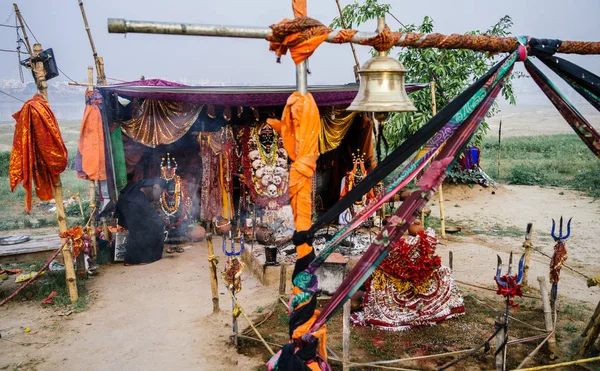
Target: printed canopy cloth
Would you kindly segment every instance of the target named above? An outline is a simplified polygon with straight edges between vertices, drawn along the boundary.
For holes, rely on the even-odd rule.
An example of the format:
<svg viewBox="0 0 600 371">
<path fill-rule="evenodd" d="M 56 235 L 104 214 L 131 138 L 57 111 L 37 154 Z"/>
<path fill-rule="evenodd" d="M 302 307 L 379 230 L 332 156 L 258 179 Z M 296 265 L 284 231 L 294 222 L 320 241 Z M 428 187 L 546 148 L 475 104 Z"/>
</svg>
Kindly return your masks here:
<svg viewBox="0 0 600 371">
<path fill-rule="evenodd" d="M 131 120 L 123 122 L 121 126 L 124 133 L 131 138 L 149 147 L 155 148 L 160 145 L 170 144 L 181 138 L 190 128 L 196 120 L 203 106 L 198 104 L 191 103 L 146 99 L 141 104 L 134 112 Z"/>
<path fill-rule="evenodd" d="M 84 179 L 96 181 L 107 180 L 106 171 L 104 137 L 101 114 L 102 96 L 96 89 L 92 91 L 86 91 L 85 96 L 86 106 L 81 126 L 76 163 L 77 177 Z"/>
<path fill-rule="evenodd" d="M 38 198 L 44 201 L 53 199 L 53 184 L 57 182 L 61 173 L 66 169 L 68 154 L 56 119 L 47 101 L 37 93 L 33 98 L 25 102 L 21 110 L 12 116 L 16 121 L 15 132 L 9 167 L 9 180 L 12 193 L 21 181 L 26 192 L 25 203 L 26 212 L 31 210 L 32 200 L 32 182 L 34 183 L 35 191 Z"/>
</svg>

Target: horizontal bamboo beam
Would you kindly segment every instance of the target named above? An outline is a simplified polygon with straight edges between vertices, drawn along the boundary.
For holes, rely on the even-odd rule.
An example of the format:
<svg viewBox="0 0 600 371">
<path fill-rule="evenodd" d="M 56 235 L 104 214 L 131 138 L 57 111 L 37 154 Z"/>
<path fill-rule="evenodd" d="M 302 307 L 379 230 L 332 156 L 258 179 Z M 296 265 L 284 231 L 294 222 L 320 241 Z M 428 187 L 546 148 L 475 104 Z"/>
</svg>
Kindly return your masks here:
<svg viewBox="0 0 600 371">
<path fill-rule="evenodd" d="M 126 19 L 108 18 L 108 33 L 139 33 L 218 37 L 265 39 L 271 34 L 272 30 L 267 27 L 236 26 L 164 22 L 125 20 Z M 463 35 L 457 34 L 445 35 L 437 33 L 427 34 L 408 32 L 402 34 L 394 45 L 403 47 L 422 48 L 457 49 L 466 49 L 496 53 L 503 52 L 512 52 L 517 48 L 518 43 L 515 37 L 500 37 L 485 35 Z M 600 54 L 600 42 L 563 41 L 558 50 L 559 53 L 578 54 Z M 356 32 L 350 42 L 359 44 L 370 38 L 377 36 L 377 32 Z M 327 37 L 326 42 L 333 42 L 342 30 L 333 30 Z"/>
</svg>

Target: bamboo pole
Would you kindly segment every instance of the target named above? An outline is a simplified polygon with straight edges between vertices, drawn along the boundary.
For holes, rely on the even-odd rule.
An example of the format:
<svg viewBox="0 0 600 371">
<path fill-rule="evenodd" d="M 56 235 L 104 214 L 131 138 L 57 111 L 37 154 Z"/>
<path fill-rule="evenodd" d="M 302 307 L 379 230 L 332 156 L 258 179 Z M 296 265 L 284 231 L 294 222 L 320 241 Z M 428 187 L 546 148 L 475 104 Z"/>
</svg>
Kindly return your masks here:
<svg viewBox="0 0 600 371">
<path fill-rule="evenodd" d="M 17 4 L 13 4 L 17 17 L 21 25 L 21 28 L 26 41 L 31 60 L 32 68 L 36 85 L 41 96 L 47 101 L 47 86 L 45 78 L 45 69 L 42 61 L 33 61 L 43 50 L 42 45 L 38 43 L 34 44 L 33 49 L 29 45 L 22 17 Z M 78 300 L 78 296 L 75 273 L 72 255 L 68 244 L 64 238 L 60 240 L 63 246 L 62 251 L 65 269 L 66 281 L 71 302 L 74 303 Z M 59 232 L 62 233 L 67 230 L 66 219 L 63 202 L 62 185 L 60 175 L 57 175 L 56 179 L 53 185 L 53 190 L 55 202 L 57 218 L 59 227 Z"/>
<path fill-rule="evenodd" d="M 212 241 L 212 222 L 208 220 L 207 228 L 207 232 L 206 236 L 208 257 L 210 273 L 209 272 L 212 296 L 213 308 L 213 313 L 220 312 L 219 303 L 218 282 L 216 266 L 217 262 L 214 252 Z"/>
<path fill-rule="evenodd" d="M 351 301 L 347 300 L 343 306 L 343 332 L 342 330 L 343 338 L 343 371 L 346 371 L 350 370 L 350 366 L 348 362 L 350 362 L 350 325 L 351 305 Z"/>
<path fill-rule="evenodd" d="M 529 283 L 528 282 L 528 276 L 530 265 L 530 261 L 532 244 L 531 240 L 532 234 L 532 229 L 533 223 L 529 222 L 527 225 L 525 239 L 523 246 L 525 249 L 525 255 L 523 273 L 523 277 L 522 281 L 523 283 L 523 287 L 528 287 Z"/>
<path fill-rule="evenodd" d="M 106 77 L 104 71 L 104 66 L 102 57 L 99 57 L 97 53 L 91 32 L 90 28 L 88 24 L 87 18 L 82 0 L 78 1 L 84 23 L 85 29 L 87 33 L 90 43 L 92 50 L 97 72 L 97 85 L 106 85 Z"/>
<path fill-rule="evenodd" d="M 31 53 L 32 49 L 30 44 L 28 38 L 22 17 L 18 7 L 16 3 L 13 3 L 14 8 L 16 16 L 19 21 L 21 29 L 23 33 L 24 39 L 27 49 L 31 57 Z"/>
<path fill-rule="evenodd" d="M 90 222 L 92 230 L 91 236 L 91 254 L 94 259 L 97 255 L 97 250 L 96 227 L 97 226 L 96 219 L 96 189 L 94 180 L 90 180 L 89 189 L 89 199 L 90 197 L 89 206 L 91 214 L 90 217 Z M 87 91 L 93 91 L 93 66 L 88 66 L 88 84 Z"/>
<path fill-rule="evenodd" d="M 280 266 L 280 277 L 279 290 L 279 294 L 280 296 L 284 296 L 286 291 L 287 269 L 287 265 L 282 263 Z"/>
<path fill-rule="evenodd" d="M 553 331 L 554 327 L 552 316 L 552 312 L 548 295 L 547 285 L 545 276 L 538 276 L 537 279 L 539 283 L 540 291 L 542 302 L 544 314 L 545 325 L 546 331 L 550 332 Z M 548 341 L 548 344 L 550 352 L 550 358 L 554 359 L 556 352 L 556 343 L 555 336 L 551 335 Z"/>
<path fill-rule="evenodd" d="M 502 125 L 502 121 L 501 119 L 499 123 L 498 140 L 497 159 L 497 176 L 499 179 L 500 175 L 501 157 L 501 133 Z"/>
<path fill-rule="evenodd" d="M 556 364 L 549 365 L 539 366 L 523 369 L 519 368 L 514 370 L 515 371 L 535 371 L 542 370 L 551 369 L 568 366 L 581 364 L 598 361 L 600 360 L 600 356 L 599 356 L 591 358 L 578 360 L 565 362 Z"/>
<path fill-rule="evenodd" d="M 444 202 L 443 190 L 443 186 L 441 183 L 438 189 L 438 197 L 440 212 L 440 220 L 441 238 L 446 239 L 445 223 Z M 437 107 L 435 93 L 435 87 L 436 85 L 434 81 L 430 81 L 430 86 L 432 105 L 432 114 L 434 117 L 437 113 Z"/>
</svg>

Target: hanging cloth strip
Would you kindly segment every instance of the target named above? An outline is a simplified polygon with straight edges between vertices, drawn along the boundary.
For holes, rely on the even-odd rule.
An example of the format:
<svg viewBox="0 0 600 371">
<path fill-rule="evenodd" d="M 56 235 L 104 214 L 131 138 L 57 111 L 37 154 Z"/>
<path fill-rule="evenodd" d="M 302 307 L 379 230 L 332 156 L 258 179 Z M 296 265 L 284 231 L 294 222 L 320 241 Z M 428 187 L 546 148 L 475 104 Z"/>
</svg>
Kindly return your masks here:
<svg viewBox="0 0 600 371">
<path fill-rule="evenodd" d="M 591 72 L 564 59 L 558 57 L 552 56 L 536 55 L 542 62 L 562 78 L 583 97 L 598 110 L 600 111 L 600 77 Z"/>
<path fill-rule="evenodd" d="M 390 242 L 399 239 L 413 221 L 420 210 L 428 201 L 445 177 L 446 170 L 468 142 L 489 109 L 500 90 L 502 84 L 497 84 L 488 95 L 450 138 L 440 152 L 437 158 L 425 172 L 417 185 L 421 188 L 413 193 L 404 201 L 390 221 L 363 255 L 354 268 L 347 276 L 336 292 L 323 309 L 310 331 L 314 331 L 324 324 L 353 294 L 372 273 L 389 252 L 391 246 Z"/>
<path fill-rule="evenodd" d="M 440 149 L 443 144 L 457 129 L 474 109 L 505 76 L 516 60 L 516 55 L 514 53 L 503 61 L 499 63 L 496 72 L 489 77 L 487 83 L 459 110 L 453 115 L 451 120 L 446 123 L 441 130 L 437 132 L 427 144 L 423 147 L 424 155 L 418 154 L 379 195 L 361 211 L 357 214 L 350 224 L 340 229 L 321 251 L 317 259 L 311 263 L 310 271 L 314 273 L 318 268 L 337 247 L 341 241 L 357 227 L 363 223 L 367 217 L 380 207 L 395 194 L 409 183 L 427 164 Z"/>
<path fill-rule="evenodd" d="M 514 61 L 515 56 L 513 54 L 497 64 L 456 98 L 447 105 L 434 117 L 380 162 L 361 182 L 321 216 L 307 231 L 297 233 L 294 239 L 298 242 L 305 240 L 310 241 L 314 233 L 336 218 L 346 209 L 370 190 L 410 157 L 414 153 L 420 149 L 431 138 L 438 134 L 442 129 L 452 118 L 488 81 L 510 57 Z M 367 208 L 370 212 L 374 209 Z M 463 115 L 463 119 L 469 115 Z M 393 187 L 397 189 L 398 184 Z"/>
<path fill-rule="evenodd" d="M 532 63 L 529 57 L 525 62 L 525 67 L 533 79 L 555 106 L 560 113 L 577 134 L 594 154 L 600 158 L 600 135 L 583 116 L 568 100 L 548 78 Z"/>
<path fill-rule="evenodd" d="M 16 123 L 12 149 L 9 166 L 9 178 L 12 193 L 21 181 L 26 192 L 25 201 L 25 210 L 30 212 L 32 201 L 32 181 L 37 197 L 44 201 L 53 199 L 53 184 L 58 180 L 59 176 L 66 168 L 68 154 L 56 119 L 47 101 L 40 94 L 35 94 L 33 98 L 25 102 L 21 110 L 13 115 Z"/>
<path fill-rule="evenodd" d="M 85 100 L 86 106 L 81 126 L 79 143 L 75 162 L 78 177 L 84 179 L 96 181 L 106 180 L 105 148 L 101 114 L 102 96 L 97 90 L 87 91 L 85 94 Z"/>
</svg>

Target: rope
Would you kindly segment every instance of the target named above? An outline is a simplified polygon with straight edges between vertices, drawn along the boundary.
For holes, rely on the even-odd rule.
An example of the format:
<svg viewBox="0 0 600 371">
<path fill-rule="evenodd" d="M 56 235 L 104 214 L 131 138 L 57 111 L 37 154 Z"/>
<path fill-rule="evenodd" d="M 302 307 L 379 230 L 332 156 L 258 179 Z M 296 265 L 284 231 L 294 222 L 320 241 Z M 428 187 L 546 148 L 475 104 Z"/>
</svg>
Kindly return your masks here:
<svg viewBox="0 0 600 371">
<path fill-rule="evenodd" d="M 258 330 L 242 308 L 237 299 L 230 290 L 226 290 L 229 294 L 233 301 L 235 302 L 236 306 L 247 321 L 256 334 L 263 343 L 272 356 L 275 354 L 273 350 L 262 336 Z M 223 275 L 224 271 L 220 270 L 218 266 L 217 266 L 215 262 L 216 260 L 214 256 L 212 256 L 212 260 L 209 256 L 209 262 L 214 265 L 215 270 L 219 270 L 222 274 L 221 275 L 223 281 L 227 285 L 223 279 Z"/>
<path fill-rule="evenodd" d="M 23 103 L 24 103 L 26 102 L 12 95 L 1 90 L 0 89 L 0 93 L 4 94 Z"/>
<path fill-rule="evenodd" d="M 455 282 L 459 283 L 463 285 L 470 286 L 476 288 L 482 289 L 484 290 L 496 292 L 498 290 L 494 289 L 485 287 L 472 284 L 461 281 L 455 279 Z M 541 300 L 541 298 L 539 297 L 527 295 L 523 294 L 522 297 L 527 298 L 535 299 L 537 300 Z"/>
<path fill-rule="evenodd" d="M 530 354 L 521 362 L 517 368 L 519 369 L 524 366 L 527 362 L 535 356 L 535 355 L 549 339 L 553 337 L 556 332 L 557 316 L 557 309 L 555 305 L 554 311 L 554 315 L 553 330 L 547 336 Z"/>
<path fill-rule="evenodd" d="M 71 78 L 65 73 L 57 66 L 58 70 L 69 80 L 72 82 L 77 83 L 76 81 Z"/>
<path fill-rule="evenodd" d="M 560 363 L 551 365 L 539 366 L 523 369 L 519 368 L 512 370 L 515 371 L 535 371 L 539 370 L 552 369 L 554 368 L 580 364 L 598 361 L 600 361 L 600 356 L 596 356 L 598 357 L 595 357 L 584 359 L 579 360 Z"/>
<path fill-rule="evenodd" d="M 0 27 L 13 28 L 17 28 L 19 27 L 11 25 L 5 24 L 0 24 Z"/>
<path fill-rule="evenodd" d="M 26 27 L 29 31 L 37 43 L 39 44 L 39 42 L 37 38 L 32 31 L 28 25 L 24 17 L 21 14 L 21 18 L 22 18 L 24 23 Z"/>
<path fill-rule="evenodd" d="M 45 269 L 47 269 L 50 264 L 58 255 L 66 244 L 68 240 L 65 240 L 61 245 L 55 252 L 46 262 L 42 268 L 38 271 L 34 277 L 33 277 L 20 287 L 12 294 L 1 302 L 0 303 L 0 307 L 7 303 L 9 301 L 20 293 L 24 289 L 36 280 L 41 274 Z"/>
<path fill-rule="evenodd" d="M 583 273 L 580 272 L 563 263 L 562 266 L 563 267 L 564 267 L 575 273 L 576 273 L 589 280 L 592 278 L 588 276 Z M 550 259 L 552 259 L 552 257 L 538 249 L 532 246 L 532 249 L 537 252 L 546 257 Z"/>
</svg>

